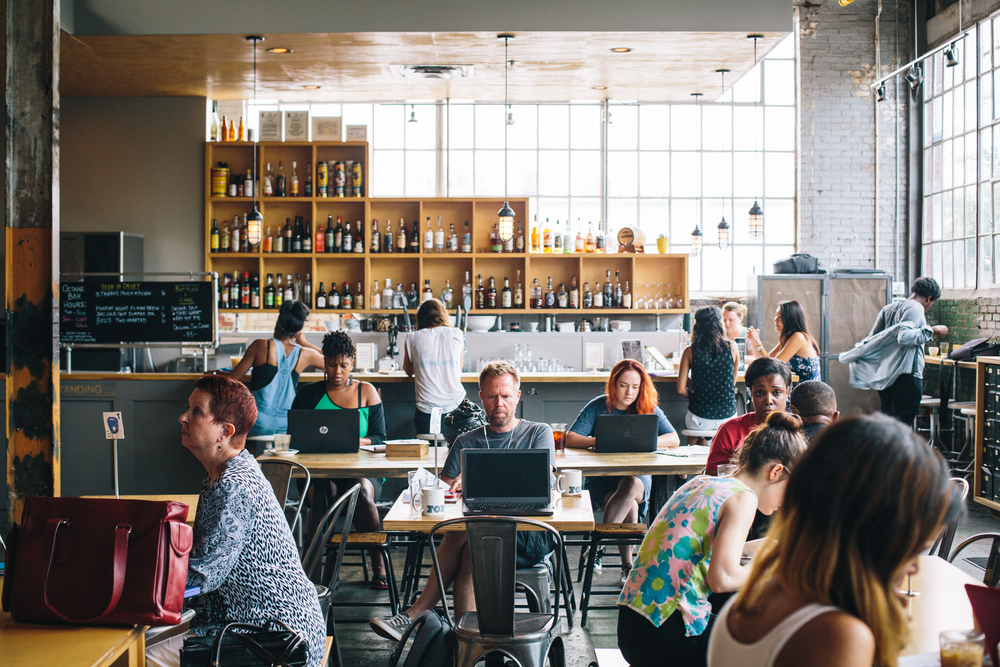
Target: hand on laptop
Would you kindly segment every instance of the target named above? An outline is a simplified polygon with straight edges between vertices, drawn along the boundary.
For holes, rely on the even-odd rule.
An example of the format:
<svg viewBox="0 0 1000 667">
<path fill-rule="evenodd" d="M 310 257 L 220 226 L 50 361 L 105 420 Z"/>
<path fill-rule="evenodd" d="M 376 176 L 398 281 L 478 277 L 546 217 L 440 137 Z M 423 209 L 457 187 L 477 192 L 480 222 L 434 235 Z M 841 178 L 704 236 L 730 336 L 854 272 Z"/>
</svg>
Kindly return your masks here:
<svg viewBox="0 0 1000 667">
<path fill-rule="evenodd" d="M 457 495 L 461 494 L 462 488 L 462 477 L 460 473 L 459 476 L 454 480 L 449 488 L 450 491 Z"/>
</svg>

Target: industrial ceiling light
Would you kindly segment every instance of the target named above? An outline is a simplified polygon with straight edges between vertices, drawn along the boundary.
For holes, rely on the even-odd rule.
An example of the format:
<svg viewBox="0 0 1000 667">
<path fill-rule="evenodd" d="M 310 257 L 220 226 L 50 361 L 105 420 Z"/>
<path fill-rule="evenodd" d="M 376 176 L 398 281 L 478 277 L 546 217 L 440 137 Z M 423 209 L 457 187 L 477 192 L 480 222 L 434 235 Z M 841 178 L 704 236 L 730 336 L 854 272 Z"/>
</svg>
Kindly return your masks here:
<svg viewBox="0 0 1000 667">
<path fill-rule="evenodd" d="M 747 39 L 753 39 L 754 43 L 754 72 L 757 79 L 757 91 L 754 102 L 754 134 L 755 158 L 754 181 L 754 188 L 756 191 L 757 169 L 757 157 L 759 148 L 757 138 L 757 118 L 758 98 L 760 97 L 759 74 L 757 70 L 757 42 L 765 36 L 761 34 L 750 34 Z M 763 212 L 755 195 L 755 200 L 753 205 L 748 212 L 749 217 L 748 232 L 750 237 L 754 239 L 759 239 L 763 237 Z"/>
<path fill-rule="evenodd" d="M 597 86 L 593 86 L 593 90 L 602 91 L 607 89 L 607 87 L 602 85 L 595 85 Z"/>
<path fill-rule="evenodd" d="M 247 225 L 247 239 L 249 244 L 255 248 L 260 242 L 262 234 L 262 217 L 257 204 L 258 181 L 257 172 L 257 155 L 258 133 L 254 133 L 253 150 L 253 160 L 252 164 L 253 172 L 252 188 L 253 192 L 253 209 L 246 219 Z M 264 36 L 250 35 L 245 38 L 253 44 L 253 99 L 256 100 L 257 69 L 256 65 L 257 43 L 264 40 Z"/>
<path fill-rule="evenodd" d="M 909 83 L 911 90 L 916 91 L 920 86 L 922 82 L 922 73 L 919 65 L 913 65 L 907 73 L 905 77 L 906 81 Z"/>
<path fill-rule="evenodd" d="M 691 235 L 691 247 L 690 254 L 696 256 L 701 254 L 703 245 L 703 234 L 696 222 L 696 226 Z"/>
<path fill-rule="evenodd" d="M 289 54 L 293 52 L 293 50 L 289 48 L 283 47 L 274 47 L 266 50 L 270 53 L 277 54 Z"/>
<path fill-rule="evenodd" d="M 414 105 L 411 105 L 411 112 L 410 117 L 407 122 L 410 123 L 416 123 L 419 121 L 418 120 L 415 115 L 415 110 Z"/>
<path fill-rule="evenodd" d="M 886 95 L 886 89 L 883 81 L 876 89 L 876 101 L 881 102 L 885 101 Z"/>
<path fill-rule="evenodd" d="M 321 86 L 314 84 L 306 84 L 308 85 L 303 85 L 303 88 L 309 90 L 316 90 L 321 88 Z"/>
<path fill-rule="evenodd" d="M 627 53 L 633 50 L 629 47 L 614 47 L 610 49 L 613 53 Z"/>
<path fill-rule="evenodd" d="M 726 250 L 730 244 L 730 226 L 723 215 L 717 227 L 718 233 L 718 246 L 720 250 Z"/>
<path fill-rule="evenodd" d="M 945 64 L 949 68 L 957 66 L 959 63 L 959 56 L 956 43 L 953 42 L 944 52 Z"/>
<path fill-rule="evenodd" d="M 505 142 L 504 147 L 504 163 L 505 199 L 502 207 L 498 212 L 498 233 L 501 241 L 505 242 L 513 238 L 513 225 L 515 214 L 509 205 L 507 196 L 508 164 L 508 128 L 513 122 L 513 117 L 510 108 L 508 97 L 508 70 L 510 63 L 508 56 L 509 39 L 515 38 L 513 34 L 504 33 L 498 35 L 498 39 L 503 39 L 505 45 L 504 72 L 505 94 L 505 107 L 507 111 L 504 133 Z"/>
</svg>

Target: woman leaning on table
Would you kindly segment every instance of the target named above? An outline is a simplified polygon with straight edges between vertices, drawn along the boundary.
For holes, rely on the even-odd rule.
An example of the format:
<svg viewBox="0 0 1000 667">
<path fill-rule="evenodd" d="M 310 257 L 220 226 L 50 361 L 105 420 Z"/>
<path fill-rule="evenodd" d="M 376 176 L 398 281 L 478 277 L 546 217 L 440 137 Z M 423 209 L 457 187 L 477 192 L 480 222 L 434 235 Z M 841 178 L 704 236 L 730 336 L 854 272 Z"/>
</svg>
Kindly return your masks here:
<svg viewBox="0 0 1000 667">
<path fill-rule="evenodd" d="M 788 667 L 806 665 L 821 667 L 887 667 L 896 665 L 899 652 L 909 636 L 906 606 L 897 592 L 905 587 L 904 576 L 917 572 L 917 556 L 926 550 L 944 525 L 963 505 L 949 478 L 949 470 L 939 455 L 902 423 L 879 414 L 839 421 L 826 429 L 812 444 L 795 469 L 788 484 L 781 513 L 776 517 L 766 542 L 754 558 L 753 570 L 742 592 L 720 611 L 709 645 L 708 662 L 711 667 Z"/>
<path fill-rule="evenodd" d="M 371 383 L 354 380 L 352 374 L 357 348 L 348 334 L 342 331 L 327 333 L 322 342 L 325 379 L 300 387 L 291 409 L 314 409 L 355 410 L 359 412 L 360 432 L 360 445 L 375 445 L 385 443 L 386 428 L 384 411 L 380 396 Z M 338 496 L 360 482 L 361 487 L 354 518 L 354 526 L 362 532 L 379 531 L 381 526 L 376 504 L 381 492 L 382 480 L 378 478 L 315 480 L 310 490 L 311 504 L 308 525 L 313 529 L 313 521 L 318 521 Z M 380 554 L 373 551 L 371 555 L 373 575 L 372 586 L 378 589 L 389 588 L 385 565 Z"/>
<path fill-rule="evenodd" d="M 601 415 L 654 414 L 658 417 L 658 447 L 671 448 L 679 446 L 679 439 L 674 429 L 658 405 L 658 394 L 650 377 L 640 363 L 631 359 L 624 359 L 615 365 L 607 381 L 605 393 L 591 400 L 581 411 L 566 434 L 565 443 L 567 447 L 583 449 L 593 447 L 596 441 L 596 419 Z M 584 486 L 590 493 L 594 507 L 602 509 L 605 523 L 635 523 L 644 515 L 651 488 L 651 475 L 617 477 L 585 477 Z M 623 545 L 618 548 L 622 557 L 621 576 L 623 581 L 631 567 L 632 545 Z"/>
<path fill-rule="evenodd" d="M 194 525 L 194 540 L 190 555 L 187 586 L 199 586 L 205 599 L 204 611 L 192 621 L 190 636 L 212 636 L 229 622 L 263 624 L 270 620 L 280 620 L 307 640 L 310 667 L 317 667 L 321 663 L 326 632 L 314 585 L 306 576 L 286 518 L 270 485 L 255 460 L 245 449 L 245 439 L 257 415 L 253 397 L 243 384 L 223 376 L 205 376 L 197 380 L 186 411 L 180 416 L 182 444 L 202 463 L 208 473 L 202 485 Z M 179 652 L 186 635 L 179 635 L 148 648 L 145 662 L 152 667 L 180 665 Z"/>
<path fill-rule="evenodd" d="M 762 344 L 759 331 L 753 327 L 747 328 L 747 343 L 752 346 L 754 356 L 759 357 L 771 357 L 776 358 L 788 364 L 793 374 L 798 376 L 798 381 L 820 380 L 820 360 L 817 342 L 808 331 L 804 310 L 797 301 L 781 301 L 776 310 L 774 318 L 774 326 L 779 338 L 778 342 L 771 351 L 767 351 Z"/>
<path fill-rule="evenodd" d="M 426 434 L 430 432 L 431 409 L 438 407 L 442 409 L 442 419 L 459 405 L 466 396 L 461 380 L 463 341 L 462 331 L 448 325 L 448 314 L 442 302 L 437 299 L 428 299 L 421 304 L 416 315 L 417 331 L 406 335 L 402 368 L 409 375 L 414 378 L 416 405 L 413 421 L 418 434 Z"/>
</svg>

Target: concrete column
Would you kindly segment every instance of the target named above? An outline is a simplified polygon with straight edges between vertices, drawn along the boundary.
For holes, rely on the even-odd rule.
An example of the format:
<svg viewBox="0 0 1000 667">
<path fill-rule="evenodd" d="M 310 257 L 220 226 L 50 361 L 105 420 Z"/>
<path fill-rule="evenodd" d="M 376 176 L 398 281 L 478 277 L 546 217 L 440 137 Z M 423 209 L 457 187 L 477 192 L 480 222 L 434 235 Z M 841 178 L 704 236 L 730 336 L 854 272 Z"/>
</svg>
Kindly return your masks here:
<svg viewBox="0 0 1000 667">
<path fill-rule="evenodd" d="M 6 224 L 5 269 L 7 453 L 5 509 L 8 521 L 19 519 L 24 496 L 59 494 L 59 469 L 58 300 L 58 252 L 59 210 L 59 0 L 5 0 L 6 38 L 4 51 L 6 79 L 5 167 L 3 172 Z"/>
</svg>

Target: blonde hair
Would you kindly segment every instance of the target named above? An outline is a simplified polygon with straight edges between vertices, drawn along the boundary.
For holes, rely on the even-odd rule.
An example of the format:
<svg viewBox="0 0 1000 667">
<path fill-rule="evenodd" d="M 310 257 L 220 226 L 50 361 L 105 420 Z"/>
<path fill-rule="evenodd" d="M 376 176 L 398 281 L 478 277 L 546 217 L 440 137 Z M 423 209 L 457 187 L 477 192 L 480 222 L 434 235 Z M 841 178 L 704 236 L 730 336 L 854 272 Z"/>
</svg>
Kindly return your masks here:
<svg viewBox="0 0 1000 667">
<path fill-rule="evenodd" d="M 481 371 L 479 378 L 479 385 L 481 390 L 486 377 L 500 377 L 504 375 L 512 375 L 516 386 L 519 386 L 520 381 L 517 369 L 509 362 L 502 360 L 488 362 Z"/>
<path fill-rule="evenodd" d="M 725 303 L 722 308 L 722 310 L 736 313 L 742 321 L 745 317 L 747 310 L 746 306 L 738 302 L 731 301 Z"/>
</svg>

